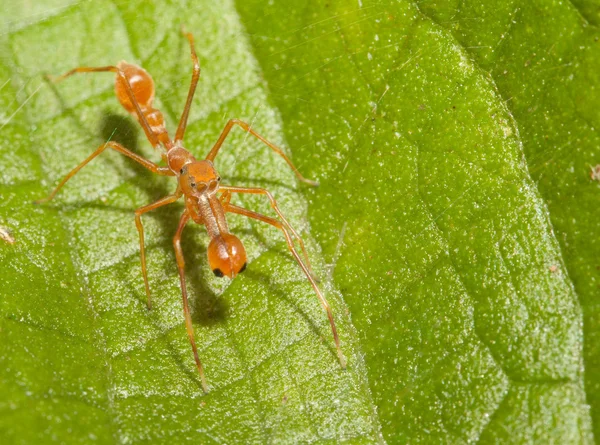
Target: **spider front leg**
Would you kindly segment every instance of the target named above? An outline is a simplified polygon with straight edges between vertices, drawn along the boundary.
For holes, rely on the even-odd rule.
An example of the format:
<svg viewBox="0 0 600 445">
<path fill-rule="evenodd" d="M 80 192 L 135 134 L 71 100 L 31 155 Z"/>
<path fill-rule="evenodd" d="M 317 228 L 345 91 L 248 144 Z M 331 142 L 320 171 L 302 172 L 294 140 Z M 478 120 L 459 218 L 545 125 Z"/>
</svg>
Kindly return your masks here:
<svg viewBox="0 0 600 445">
<path fill-rule="evenodd" d="M 339 362 L 342 368 L 346 369 L 346 360 L 341 350 L 339 338 L 331 309 L 329 304 L 318 286 L 308 265 L 303 262 L 295 247 L 289 230 L 291 228 L 279 210 L 274 200 L 268 191 L 261 189 L 247 189 L 235 187 L 222 187 L 226 194 L 233 192 L 244 193 L 266 194 L 272 201 L 272 206 L 281 217 L 282 221 L 233 205 L 229 203 L 229 194 L 223 204 L 224 210 L 227 212 L 234 213 L 264 222 L 273 226 L 282 231 L 289 249 L 306 276 L 314 290 L 323 308 L 327 314 L 335 343 Z M 303 247 L 303 241 L 295 234 Z"/>
<path fill-rule="evenodd" d="M 180 284 L 182 292 L 183 305 L 186 328 L 193 351 L 198 371 L 200 375 L 203 391 L 208 394 L 208 389 L 202 365 L 199 358 L 194 337 L 194 333 L 190 310 L 189 308 L 185 277 L 185 262 L 181 245 L 181 235 L 185 226 L 190 218 L 190 216 L 186 209 L 182 215 L 175 235 L 173 239 L 173 244 L 175 252 L 180 279 Z"/>
<path fill-rule="evenodd" d="M 35 203 L 43 203 L 52 200 L 55 196 L 66 183 L 70 179 L 86 165 L 105 150 L 111 148 L 137 162 L 154 173 L 161 175 L 170 176 L 174 175 L 168 167 L 161 167 L 154 163 L 132 152 L 117 142 L 109 141 L 99 147 L 87 158 L 69 172 L 52 192 L 48 197 L 40 199 Z"/>
<path fill-rule="evenodd" d="M 219 138 L 207 156 L 206 160 L 214 161 L 223 143 L 234 125 L 238 125 L 245 131 L 251 134 L 262 142 L 283 158 L 299 180 L 311 186 L 319 186 L 318 182 L 313 181 L 305 178 L 298 170 L 287 155 L 278 147 L 253 130 L 249 124 L 237 119 L 231 119 L 226 124 Z"/>
</svg>

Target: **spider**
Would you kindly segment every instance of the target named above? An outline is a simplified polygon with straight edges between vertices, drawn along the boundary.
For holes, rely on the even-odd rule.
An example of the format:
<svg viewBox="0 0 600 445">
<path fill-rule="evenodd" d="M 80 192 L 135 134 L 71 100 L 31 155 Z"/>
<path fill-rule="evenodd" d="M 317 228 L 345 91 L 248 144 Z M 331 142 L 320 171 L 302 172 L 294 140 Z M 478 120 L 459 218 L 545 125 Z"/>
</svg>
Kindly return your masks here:
<svg viewBox="0 0 600 445">
<path fill-rule="evenodd" d="M 216 276 L 233 278 L 245 270 L 247 263 L 245 248 L 238 237 L 229 232 L 226 215 L 232 213 L 258 220 L 275 227 L 281 231 L 294 258 L 306 276 L 328 317 L 341 367 L 346 368 L 346 361 L 341 349 L 336 327 L 331 309 L 317 283 L 302 239 L 284 216 L 271 193 L 265 189 L 222 185 L 220 176 L 212 163 L 233 126 L 238 126 L 260 140 L 285 160 L 300 181 L 312 186 L 318 186 L 316 182 L 304 178 L 281 149 L 256 132 L 245 122 L 235 119 L 229 120 L 215 144 L 203 160 L 197 160 L 182 144 L 193 98 L 200 75 L 200 66 L 191 33 L 184 33 L 189 42 L 193 67 L 192 79 L 184 108 L 174 138 L 170 138 L 164 124 L 163 114 L 152 105 L 154 97 L 154 82 L 149 73 L 139 66 L 122 61 L 115 66 L 91 67 L 77 67 L 53 80 L 57 82 L 77 73 L 115 72 L 115 93 L 122 106 L 137 119 L 153 147 L 161 150 L 161 157 L 168 166 L 160 166 L 132 152 L 117 142 L 110 141 L 101 145 L 87 158 L 68 173 L 47 198 L 36 201 L 40 203 L 51 201 L 70 178 L 101 153 L 110 148 L 130 158 L 156 174 L 176 177 L 178 182 L 175 193 L 135 210 L 135 223 L 139 234 L 141 263 L 148 309 L 152 307 L 150 290 L 147 274 L 143 225 L 141 215 L 174 202 L 184 197 L 185 205 L 173 241 L 182 294 L 185 323 L 204 393 L 209 392 L 202 365 L 198 355 L 188 301 L 185 277 L 185 263 L 181 245 L 181 236 L 184 228 L 190 220 L 197 224 L 204 225 L 211 240 L 207 250 L 209 266 Z M 274 218 L 231 204 L 232 194 L 248 194 L 265 195 L 279 219 Z M 295 242 L 299 245 L 303 257 L 298 252 Z"/>
</svg>

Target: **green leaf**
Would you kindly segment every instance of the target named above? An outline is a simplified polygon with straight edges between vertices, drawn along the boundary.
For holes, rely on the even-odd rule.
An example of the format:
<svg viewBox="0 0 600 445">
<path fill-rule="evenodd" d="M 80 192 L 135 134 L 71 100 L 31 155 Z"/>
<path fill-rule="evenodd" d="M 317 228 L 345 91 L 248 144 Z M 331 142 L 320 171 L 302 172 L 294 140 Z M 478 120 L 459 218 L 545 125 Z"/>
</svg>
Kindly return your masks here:
<svg viewBox="0 0 600 445">
<path fill-rule="evenodd" d="M 597 29 L 586 22 L 572 5 L 542 0 L 525 5 L 514 2 L 363 2 L 295 2 L 292 9 L 283 0 L 263 9 L 260 1 L 237 1 L 253 44 L 297 161 L 311 164 L 311 175 L 320 178 L 322 186 L 311 202 L 310 223 L 326 257 L 335 262 L 333 279 L 343 293 L 365 351 L 370 383 L 385 438 L 396 443 L 426 442 L 573 443 L 592 441 L 589 402 L 596 434 L 600 434 L 598 279 L 599 238 L 598 183 L 590 180 L 590 166 L 600 163 L 598 92 L 600 60 Z"/>
<path fill-rule="evenodd" d="M 235 130 L 215 162 L 225 182 L 269 187 L 291 222 L 301 231 L 338 323 L 343 349 L 351 366 L 344 371 L 338 363 L 329 323 L 312 289 L 289 254 L 282 235 L 276 229 L 233 216 L 229 227 L 244 239 L 249 256 L 248 270 L 232 282 L 214 277 L 206 262 L 207 237 L 203 228 L 188 226 L 183 239 L 196 335 L 210 390 L 203 394 L 184 325 L 178 275 L 171 242 L 183 205 L 173 206 L 144 217 L 154 309 L 148 312 L 140 267 L 138 237 L 133 218 L 134 209 L 175 191 L 173 178 L 158 178 L 116 153 L 105 153 L 76 175 L 49 205 L 33 205 L 33 201 L 46 195 L 64 175 L 110 137 L 154 160 L 160 159 L 114 97 L 112 74 L 79 75 L 54 86 L 43 79 L 43 73 L 59 74 L 73 67 L 110 65 L 124 59 L 143 65 L 153 76 L 157 86 L 157 104 L 165 113 L 173 132 L 187 95 L 192 70 L 188 42 L 182 35 L 179 21 L 195 34 L 203 70 L 185 142 L 198 158 L 206 154 L 229 118 L 237 117 L 252 122 L 256 130 L 287 149 L 278 112 L 271 104 L 233 3 L 208 5 L 189 14 L 185 2 L 171 5 L 104 1 L 43 8 L 35 18 L 15 10 L 10 28 L 3 33 L 2 96 L 4 115 L 1 156 L 0 223 L 16 241 L 12 244 L 1 242 L 2 286 L 0 293 L 0 443 L 92 442 L 107 443 L 219 443 L 308 442 L 345 439 L 357 443 L 377 442 L 380 429 L 370 395 L 363 357 L 339 290 L 328 280 L 318 245 L 312 240 L 306 218 L 307 202 L 292 171 L 262 143 Z M 271 210 L 267 200 L 259 197 L 239 203 L 268 214 Z"/>
<path fill-rule="evenodd" d="M 274 1 L 200 2 L 74 2 L 44 0 L 33 5 L 5 2 L 1 50 L 0 225 L 16 242 L 0 241 L 0 442 L 303 443 L 321 441 L 412 443 L 591 443 L 600 430 L 598 270 L 598 184 L 590 178 L 590 167 L 600 163 L 598 91 L 600 61 L 594 2 L 577 1 L 584 17 L 570 4 L 540 0 L 527 5 L 505 2 Z M 79 65 L 104 66 L 123 59 L 143 65 L 157 84 L 157 101 L 173 134 L 185 100 L 191 72 L 189 50 L 179 24 L 194 32 L 203 69 L 185 142 L 199 158 L 210 149 L 228 118 L 241 118 L 286 150 L 304 175 L 321 181 L 318 189 L 301 186 L 283 162 L 258 142 L 236 130 L 215 164 L 227 182 L 268 187 L 308 244 L 309 253 L 334 312 L 349 366 L 340 370 L 327 319 L 276 229 L 233 216 L 230 228 L 243 239 L 249 254 L 249 269 L 230 283 L 212 276 L 206 261 L 206 237 L 202 228 L 189 226 L 183 236 L 196 336 L 211 392 L 203 396 L 183 322 L 180 292 L 171 241 L 182 208 L 181 204 L 144 217 L 154 310 L 146 310 L 133 210 L 174 191 L 174 180 L 154 176 L 115 153 L 105 153 L 73 178 L 50 205 L 32 205 L 95 148 L 111 137 L 151 159 L 158 160 L 140 130 L 115 101 L 110 74 L 81 75 L 54 86 L 43 79 L 45 73 L 58 74 Z M 268 214 L 269 204 L 256 197 L 239 203 Z"/>
</svg>

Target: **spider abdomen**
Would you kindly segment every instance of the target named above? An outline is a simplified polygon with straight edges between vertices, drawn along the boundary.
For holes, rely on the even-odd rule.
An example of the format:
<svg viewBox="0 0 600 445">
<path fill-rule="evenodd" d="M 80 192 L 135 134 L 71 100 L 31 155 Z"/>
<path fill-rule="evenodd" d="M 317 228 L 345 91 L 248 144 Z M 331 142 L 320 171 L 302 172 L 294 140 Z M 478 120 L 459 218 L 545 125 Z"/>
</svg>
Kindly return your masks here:
<svg viewBox="0 0 600 445">
<path fill-rule="evenodd" d="M 234 235 L 229 233 L 224 233 L 213 238 L 208 247 L 208 258 L 211 269 L 215 275 L 220 277 L 227 276 L 232 279 L 238 274 L 244 271 L 246 267 L 246 263 L 247 259 L 245 249 L 240 239 Z"/>
</svg>

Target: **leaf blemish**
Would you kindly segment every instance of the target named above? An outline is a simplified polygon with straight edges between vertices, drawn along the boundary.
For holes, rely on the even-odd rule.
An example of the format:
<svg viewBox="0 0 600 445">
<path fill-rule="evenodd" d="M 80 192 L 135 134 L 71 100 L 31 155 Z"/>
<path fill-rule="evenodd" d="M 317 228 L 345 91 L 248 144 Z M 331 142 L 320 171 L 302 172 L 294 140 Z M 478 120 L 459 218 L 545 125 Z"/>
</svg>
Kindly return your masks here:
<svg viewBox="0 0 600 445">
<path fill-rule="evenodd" d="M 7 243 L 12 245 L 16 242 L 15 238 L 12 236 L 8 229 L 2 226 L 0 226 L 0 239 L 1 239 Z"/>
</svg>

